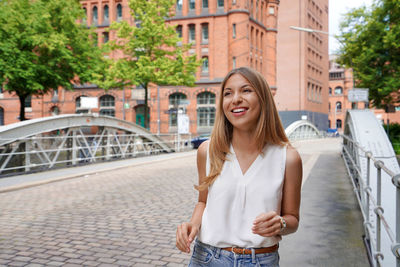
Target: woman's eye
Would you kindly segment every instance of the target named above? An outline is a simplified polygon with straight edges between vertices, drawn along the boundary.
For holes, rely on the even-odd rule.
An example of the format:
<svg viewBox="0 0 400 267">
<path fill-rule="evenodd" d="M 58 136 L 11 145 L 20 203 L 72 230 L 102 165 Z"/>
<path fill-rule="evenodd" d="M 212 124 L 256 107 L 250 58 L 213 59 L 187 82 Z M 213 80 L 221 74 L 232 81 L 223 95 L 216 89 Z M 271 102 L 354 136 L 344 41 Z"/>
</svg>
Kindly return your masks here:
<svg viewBox="0 0 400 267">
<path fill-rule="evenodd" d="M 249 92 L 253 91 L 249 88 L 244 88 L 243 92 L 244 91 L 245 92 Z"/>
<path fill-rule="evenodd" d="M 230 94 L 230 92 L 224 92 L 223 96 L 224 95 L 225 96 L 229 96 Z"/>
</svg>

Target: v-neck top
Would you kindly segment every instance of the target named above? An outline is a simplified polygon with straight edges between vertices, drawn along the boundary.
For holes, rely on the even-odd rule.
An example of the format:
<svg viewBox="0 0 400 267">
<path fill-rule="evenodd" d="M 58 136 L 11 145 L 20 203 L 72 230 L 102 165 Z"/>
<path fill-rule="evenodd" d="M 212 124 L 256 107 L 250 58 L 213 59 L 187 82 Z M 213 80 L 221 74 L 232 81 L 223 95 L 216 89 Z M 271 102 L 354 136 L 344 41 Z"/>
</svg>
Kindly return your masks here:
<svg viewBox="0 0 400 267">
<path fill-rule="evenodd" d="M 198 238 L 201 242 L 218 247 L 230 247 L 235 246 L 239 247 L 252 248 L 268 247 L 276 244 L 281 240 L 281 236 L 265 237 L 252 233 L 253 222 L 259 214 L 271 211 L 276 211 L 279 215 L 281 210 L 282 191 L 284 178 L 286 157 L 286 146 L 270 145 L 266 145 L 262 153 L 260 153 L 245 173 L 243 174 L 232 146 L 222 169 L 221 173 L 208 190 L 207 203 L 203 214 L 201 227 Z M 210 169 L 209 162 L 209 154 L 207 149 L 207 155 L 206 172 L 208 176 Z"/>
</svg>

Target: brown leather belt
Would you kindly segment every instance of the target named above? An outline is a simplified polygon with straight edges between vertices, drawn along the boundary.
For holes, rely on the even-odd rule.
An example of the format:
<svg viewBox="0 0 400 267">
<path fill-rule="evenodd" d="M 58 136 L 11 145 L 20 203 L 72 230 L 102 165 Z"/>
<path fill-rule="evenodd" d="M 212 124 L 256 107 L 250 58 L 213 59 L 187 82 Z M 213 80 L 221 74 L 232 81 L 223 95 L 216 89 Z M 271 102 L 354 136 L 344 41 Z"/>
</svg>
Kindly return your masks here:
<svg viewBox="0 0 400 267">
<path fill-rule="evenodd" d="M 229 247 L 225 248 L 222 248 L 222 250 L 224 250 L 232 252 L 235 254 L 252 254 L 252 249 L 241 248 L 235 247 Z M 260 248 L 254 248 L 255 254 L 270 253 L 277 251 L 279 247 L 277 243 L 276 245 L 270 247 Z"/>
</svg>

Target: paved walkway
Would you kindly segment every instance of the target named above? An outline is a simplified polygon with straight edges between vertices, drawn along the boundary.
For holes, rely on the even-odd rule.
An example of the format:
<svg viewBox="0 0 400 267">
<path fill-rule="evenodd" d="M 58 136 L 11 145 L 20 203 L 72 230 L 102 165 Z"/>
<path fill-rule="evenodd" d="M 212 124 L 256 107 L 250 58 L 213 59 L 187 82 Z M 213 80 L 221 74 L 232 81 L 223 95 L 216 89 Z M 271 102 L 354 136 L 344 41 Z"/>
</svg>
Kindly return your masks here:
<svg viewBox="0 0 400 267">
<path fill-rule="evenodd" d="M 189 152 L 116 162 L 53 171 L 48 173 L 34 174 L 0 180 L 0 266 L 187 266 L 189 256 L 178 251 L 175 247 L 175 227 L 181 222 L 189 219 L 197 196 L 193 186 L 197 180 L 195 152 Z M 295 143 L 303 158 L 305 178 L 303 186 L 300 228 L 296 234 L 284 237 L 280 247 L 281 266 L 368 266 L 365 250 L 361 240 L 362 230 L 361 216 L 339 152 L 340 146 L 339 139 L 320 140 Z M 52 179 L 58 182 L 49 183 Z"/>
</svg>

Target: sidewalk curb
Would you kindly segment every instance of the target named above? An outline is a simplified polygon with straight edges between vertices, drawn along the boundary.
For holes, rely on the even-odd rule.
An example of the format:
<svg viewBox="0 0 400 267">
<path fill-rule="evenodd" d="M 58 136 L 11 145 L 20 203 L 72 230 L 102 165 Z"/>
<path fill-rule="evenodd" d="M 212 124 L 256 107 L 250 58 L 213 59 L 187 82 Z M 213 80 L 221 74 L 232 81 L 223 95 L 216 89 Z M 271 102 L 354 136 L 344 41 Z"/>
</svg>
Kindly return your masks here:
<svg viewBox="0 0 400 267">
<path fill-rule="evenodd" d="M 194 151 L 190 151 L 188 152 L 183 152 L 173 156 L 156 159 L 148 160 L 150 161 L 132 163 L 131 165 L 126 166 L 120 166 L 110 167 L 103 169 L 88 171 L 75 174 L 71 174 L 55 178 L 51 178 L 40 181 L 28 182 L 17 185 L 7 186 L 9 187 L 0 188 L 0 194 L 24 189 L 28 188 L 42 185 L 62 181 L 72 179 L 83 176 L 97 173 L 110 171 L 125 168 L 137 166 L 141 165 L 145 165 L 168 160 L 172 159 L 176 159 L 183 158 L 188 156 L 189 152 L 191 152 L 195 155 Z M 146 158 L 151 159 L 151 156 Z"/>
</svg>

